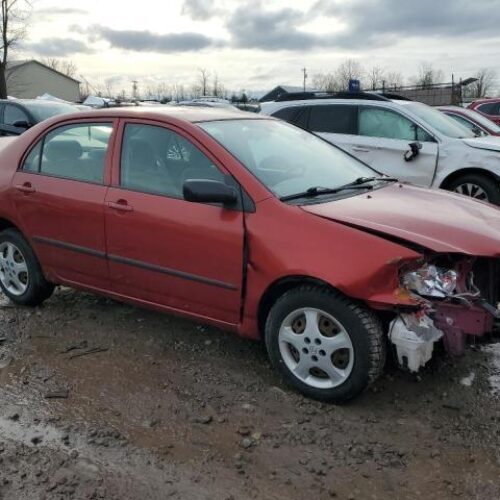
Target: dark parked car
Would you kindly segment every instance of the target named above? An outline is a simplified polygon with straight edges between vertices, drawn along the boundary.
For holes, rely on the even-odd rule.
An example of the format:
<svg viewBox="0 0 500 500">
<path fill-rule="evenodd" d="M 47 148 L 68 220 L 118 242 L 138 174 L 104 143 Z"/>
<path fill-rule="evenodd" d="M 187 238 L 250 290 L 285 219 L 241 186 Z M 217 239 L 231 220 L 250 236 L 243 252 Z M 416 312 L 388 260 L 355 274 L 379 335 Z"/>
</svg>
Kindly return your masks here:
<svg viewBox="0 0 500 500">
<path fill-rule="evenodd" d="M 79 108 L 68 103 L 39 100 L 0 100 L 0 131 L 1 135 L 20 135 L 32 126 L 45 120 L 53 116 L 77 112 Z"/>
</svg>

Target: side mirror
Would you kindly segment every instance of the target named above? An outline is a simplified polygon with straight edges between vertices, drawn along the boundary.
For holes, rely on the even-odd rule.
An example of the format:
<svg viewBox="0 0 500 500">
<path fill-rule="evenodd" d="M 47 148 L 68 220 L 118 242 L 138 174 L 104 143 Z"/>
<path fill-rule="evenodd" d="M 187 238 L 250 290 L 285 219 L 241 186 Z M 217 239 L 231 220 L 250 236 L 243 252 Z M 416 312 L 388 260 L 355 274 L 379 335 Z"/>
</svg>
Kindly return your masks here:
<svg viewBox="0 0 500 500">
<path fill-rule="evenodd" d="M 24 120 L 20 120 L 13 123 L 13 125 L 14 127 L 19 128 L 29 129 L 31 126 L 31 124 Z"/>
<path fill-rule="evenodd" d="M 207 180 L 189 179 L 184 182 L 183 191 L 184 199 L 187 201 L 203 203 L 221 203 L 225 205 L 229 205 L 237 203 L 238 199 L 238 195 L 236 189 L 222 182 L 214 180 Z"/>
<path fill-rule="evenodd" d="M 482 129 L 477 126 L 473 126 L 472 131 L 475 135 L 477 137 L 482 137 L 486 135 L 487 135 Z"/>
<path fill-rule="evenodd" d="M 412 160 L 419 155 L 420 149 L 422 149 L 422 144 L 419 142 L 413 142 L 409 144 L 410 149 L 405 152 L 404 155 L 404 160 L 408 162 Z"/>
</svg>

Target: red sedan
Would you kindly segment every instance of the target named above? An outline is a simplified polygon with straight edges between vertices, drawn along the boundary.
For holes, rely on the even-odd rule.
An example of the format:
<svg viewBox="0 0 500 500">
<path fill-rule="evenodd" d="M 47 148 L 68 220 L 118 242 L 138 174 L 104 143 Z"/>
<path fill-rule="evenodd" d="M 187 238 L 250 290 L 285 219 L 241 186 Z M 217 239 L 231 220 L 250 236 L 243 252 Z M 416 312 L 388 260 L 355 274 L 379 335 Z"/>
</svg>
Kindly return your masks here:
<svg viewBox="0 0 500 500">
<path fill-rule="evenodd" d="M 488 135 L 500 136 L 500 126 L 482 114 L 472 109 L 464 108 L 457 106 L 440 106 L 437 108 L 476 134 L 477 136 Z"/>
<path fill-rule="evenodd" d="M 499 125 L 500 125 L 500 98 L 490 98 L 488 99 L 484 99 L 478 100 L 470 104 L 468 108 L 478 112 L 484 115 L 491 120 Z"/>
<path fill-rule="evenodd" d="M 4 293 L 16 304 L 35 306 L 48 299 L 59 283 L 161 310 L 184 315 L 265 342 L 272 363 L 291 384 L 308 396 L 328 401 L 344 401 L 357 395 L 381 373 L 389 344 L 403 367 L 415 372 L 431 358 L 435 342 L 443 342 L 449 353 L 462 354 L 467 336 L 479 336 L 491 330 L 497 311 L 484 300 L 497 301 L 497 265 L 500 254 L 500 212 L 497 208 L 459 195 L 414 187 L 384 176 L 312 134 L 272 118 L 226 110 L 178 107 L 104 110 L 60 117 L 41 123 L 7 144 L 0 157 L 0 284 Z"/>
</svg>

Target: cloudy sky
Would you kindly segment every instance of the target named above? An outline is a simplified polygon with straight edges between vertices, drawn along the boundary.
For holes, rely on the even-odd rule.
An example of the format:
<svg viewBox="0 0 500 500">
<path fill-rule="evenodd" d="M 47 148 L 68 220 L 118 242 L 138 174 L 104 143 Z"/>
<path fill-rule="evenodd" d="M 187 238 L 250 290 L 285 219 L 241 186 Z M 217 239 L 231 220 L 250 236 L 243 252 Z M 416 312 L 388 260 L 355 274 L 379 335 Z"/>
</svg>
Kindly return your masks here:
<svg viewBox="0 0 500 500">
<path fill-rule="evenodd" d="M 421 62 L 429 62 L 449 76 L 466 77 L 483 67 L 492 67 L 500 73 L 500 21 L 499 0 L 191 0 L 142 0 L 138 2 L 119 0 L 36 0 L 28 31 L 28 37 L 13 58 L 52 57 L 71 59 L 78 65 L 79 73 L 91 81 L 112 82 L 116 87 L 130 90 L 132 80 L 137 79 L 142 90 L 159 82 L 192 84 L 196 79 L 197 68 L 206 68 L 231 90 L 264 90 L 279 84 L 301 85 L 301 69 L 306 65 L 309 75 L 331 71 L 346 58 L 355 59 L 368 69 L 375 65 L 383 66 L 389 71 L 400 71 L 406 77 L 416 74 Z"/>
</svg>

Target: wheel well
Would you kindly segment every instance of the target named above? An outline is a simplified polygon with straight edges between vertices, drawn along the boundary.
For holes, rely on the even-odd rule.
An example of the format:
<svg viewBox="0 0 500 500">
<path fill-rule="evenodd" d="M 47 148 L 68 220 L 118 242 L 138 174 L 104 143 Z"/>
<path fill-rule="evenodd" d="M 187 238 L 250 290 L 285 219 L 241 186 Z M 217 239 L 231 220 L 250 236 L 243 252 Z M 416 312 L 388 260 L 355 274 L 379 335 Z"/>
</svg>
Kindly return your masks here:
<svg viewBox="0 0 500 500">
<path fill-rule="evenodd" d="M 269 312 L 276 301 L 280 297 L 286 292 L 298 286 L 306 284 L 310 284 L 335 289 L 329 284 L 321 280 L 307 276 L 290 276 L 279 280 L 270 285 L 265 292 L 260 300 L 258 312 L 258 324 L 260 336 L 263 336 L 265 324 Z"/>
<path fill-rule="evenodd" d="M 441 189 L 446 189 L 450 186 L 452 182 L 461 177 L 465 175 L 472 174 L 481 175 L 487 177 L 493 181 L 499 181 L 499 177 L 493 173 L 487 170 L 479 168 L 465 168 L 467 169 L 462 169 L 458 171 L 454 172 L 444 179 L 440 186 Z"/>
<path fill-rule="evenodd" d="M 0 217 L 0 232 L 6 229 L 11 228 L 19 230 L 12 222 L 7 219 L 3 218 Z"/>
</svg>

